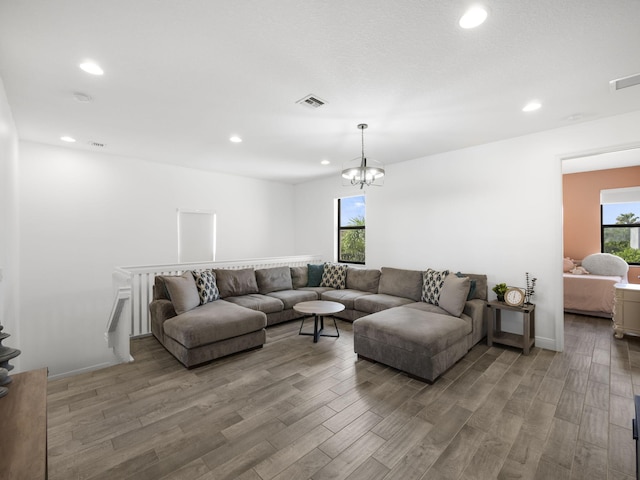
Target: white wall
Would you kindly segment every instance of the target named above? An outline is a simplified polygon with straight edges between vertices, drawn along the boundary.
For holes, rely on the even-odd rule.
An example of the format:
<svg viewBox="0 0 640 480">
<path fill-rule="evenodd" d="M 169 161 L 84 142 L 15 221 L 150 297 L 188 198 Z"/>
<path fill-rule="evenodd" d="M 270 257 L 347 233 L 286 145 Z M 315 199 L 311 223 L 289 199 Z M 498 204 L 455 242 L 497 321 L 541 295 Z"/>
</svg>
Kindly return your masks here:
<svg viewBox="0 0 640 480">
<path fill-rule="evenodd" d="M 640 112 L 628 114 L 386 166 L 387 174 L 384 186 L 366 188 L 367 267 L 391 266 L 415 269 L 444 268 L 488 275 L 489 288 L 500 282 L 518 286 L 525 286 L 525 271 L 538 278 L 535 298 L 536 308 L 536 342 L 538 346 L 559 350 L 563 347 L 562 268 L 562 190 L 560 157 L 568 153 L 587 151 L 607 146 L 629 144 L 640 140 Z M 334 198 L 354 194 L 353 188 L 341 186 L 341 178 L 337 176 L 297 186 L 295 191 L 296 215 L 296 249 L 298 253 L 312 251 L 331 259 L 334 251 L 333 212 Z M 508 317 L 506 329 L 516 330 L 516 318 Z"/>
<path fill-rule="evenodd" d="M 19 309 L 17 302 L 18 294 L 18 211 L 17 206 L 18 184 L 18 138 L 10 108 L 7 99 L 2 79 L 0 79 L 0 325 L 4 326 L 3 333 L 7 333 L 12 336 L 4 340 L 2 345 L 16 348 L 20 348 Z M 10 362 L 18 372 L 21 362 L 21 358 L 17 357 Z"/>
<path fill-rule="evenodd" d="M 24 370 L 45 366 L 55 375 L 91 368 L 110 361 L 111 357 L 103 337 L 112 301 L 111 274 L 115 266 L 178 262 L 176 208 L 212 210 L 218 213 L 217 260 L 227 260 L 293 255 L 293 187 L 282 184 L 177 167 L 135 159 L 20 141 L 20 308 L 22 364 Z"/>
</svg>

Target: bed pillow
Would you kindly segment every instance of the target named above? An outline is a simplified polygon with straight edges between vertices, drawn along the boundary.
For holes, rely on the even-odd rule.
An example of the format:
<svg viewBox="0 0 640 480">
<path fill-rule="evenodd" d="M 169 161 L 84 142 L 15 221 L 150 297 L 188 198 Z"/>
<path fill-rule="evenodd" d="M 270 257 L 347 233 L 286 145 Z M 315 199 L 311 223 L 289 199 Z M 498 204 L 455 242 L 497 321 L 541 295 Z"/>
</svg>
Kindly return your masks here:
<svg viewBox="0 0 640 480">
<path fill-rule="evenodd" d="M 574 262 L 569 258 L 565 257 L 563 261 L 563 272 L 569 272 L 575 268 L 576 266 Z"/>
<path fill-rule="evenodd" d="M 471 280 L 467 277 L 459 277 L 456 275 L 447 275 L 444 280 L 438 300 L 438 305 L 452 315 L 459 318 L 462 313 L 469 293 Z"/>
<path fill-rule="evenodd" d="M 629 267 L 626 261 L 620 257 L 607 253 L 598 253 L 589 255 L 583 259 L 582 266 L 591 273 L 596 275 L 615 276 L 621 276 L 626 277 L 628 272 Z"/>
</svg>

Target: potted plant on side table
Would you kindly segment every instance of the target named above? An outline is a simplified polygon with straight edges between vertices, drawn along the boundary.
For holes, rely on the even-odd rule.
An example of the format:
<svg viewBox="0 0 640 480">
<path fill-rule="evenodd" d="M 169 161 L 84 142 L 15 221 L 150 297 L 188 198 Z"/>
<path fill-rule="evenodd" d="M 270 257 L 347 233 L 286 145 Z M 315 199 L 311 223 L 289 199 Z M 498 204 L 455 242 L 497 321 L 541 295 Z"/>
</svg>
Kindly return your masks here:
<svg viewBox="0 0 640 480">
<path fill-rule="evenodd" d="M 495 285 L 492 289 L 493 292 L 496 293 L 498 302 L 499 301 L 504 302 L 504 296 L 508 288 L 506 283 L 500 283 Z"/>
</svg>

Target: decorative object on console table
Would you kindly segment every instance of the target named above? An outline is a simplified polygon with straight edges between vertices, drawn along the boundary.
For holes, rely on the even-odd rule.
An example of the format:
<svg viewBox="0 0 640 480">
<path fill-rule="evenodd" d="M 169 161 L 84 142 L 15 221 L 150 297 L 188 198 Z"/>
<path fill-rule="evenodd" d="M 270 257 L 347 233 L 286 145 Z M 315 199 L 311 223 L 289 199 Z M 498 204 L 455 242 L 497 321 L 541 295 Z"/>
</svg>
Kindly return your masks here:
<svg viewBox="0 0 640 480">
<path fill-rule="evenodd" d="M 504 302 L 504 296 L 508 288 L 506 283 L 500 283 L 495 285 L 492 289 L 493 292 L 496 293 L 498 301 L 503 302 Z"/>
<path fill-rule="evenodd" d="M 521 306 L 525 301 L 525 292 L 521 289 L 517 287 L 509 287 L 504 295 L 504 300 L 507 305 L 514 306 Z"/>
<path fill-rule="evenodd" d="M 0 388 L 5 388 L 4 385 L 10 384 L 12 380 L 8 372 L 14 368 L 14 366 L 9 364 L 10 360 L 18 356 L 21 352 L 20 350 L 8 347 L 2 345 L 2 341 L 10 336 L 10 334 L 4 333 L 2 331 L 4 327 L 0 324 L 0 369 L 5 369 L 8 373 L 3 378 L 0 374 Z M 2 390 L 0 390 L 0 396 L 2 396 L 8 392 L 2 393 Z"/>
<path fill-rule="evenodd" d="M 615 294 L 613 312 L 613 328 L 616 338 L 622 339 L 625 333 L 628 334 L 640 335 L 640 284 L 626 284 L 618 283 L 614 285 L 615 290 Z"/>
<path fill-rule="evenodd" d="M 4 385 L 5 383 L 6 378 L 8 377 L 8 373 L 7 369 L 3 368 L 0 368 L 0 385 Z M 3 386 L 0 386 L 0 398 L 4 396 L 8 393 L 9 389 Z"/>
<path fill-rule="evenodd" d="M 488 312 L 487 337 L 487 345 L 490 346 L 494 343 L 506 345 L 523 349 L 523 354 L 528 355 L 535 342 L 535 305 L 532 304 L 519 306 L 511 306 L 503 302 L 491 301 L 487 303 Z M 523 314 L 523 335 L 502 331 L 501 324 L 501 316 L 502 310 L 519 312 Z"/>
<path fill-rule="evenodd" d="M 530 279 L 529 272 L 526 272 L 525 277 L 526 275 L 526 282 L 525 297 L 524 302 L 527 306 L 531 304 L 531 298 L 535 293 L 535 286 L 537 279 L 538 278 L 534 278 Z"/>
</svg>

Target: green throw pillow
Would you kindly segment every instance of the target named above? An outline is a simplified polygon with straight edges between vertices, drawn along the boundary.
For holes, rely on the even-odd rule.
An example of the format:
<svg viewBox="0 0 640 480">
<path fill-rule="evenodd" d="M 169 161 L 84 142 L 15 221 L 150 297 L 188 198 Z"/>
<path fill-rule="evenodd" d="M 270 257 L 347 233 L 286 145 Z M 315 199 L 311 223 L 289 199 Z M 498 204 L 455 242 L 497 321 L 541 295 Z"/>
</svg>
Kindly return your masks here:
<svg viewBox="0 0 640 480">
<path fill-rule="evenodd" d="M 315 265 L 313 264 L 308 264 L 308 280 L 307 287 L 319 287 L 321 283 L 324 270 L 324 264 Z"/>
</svg>

